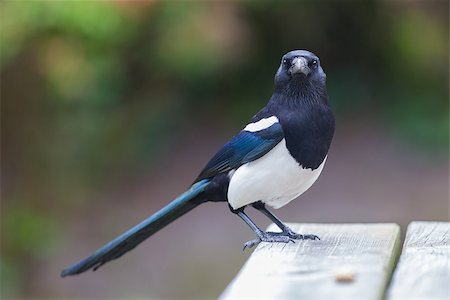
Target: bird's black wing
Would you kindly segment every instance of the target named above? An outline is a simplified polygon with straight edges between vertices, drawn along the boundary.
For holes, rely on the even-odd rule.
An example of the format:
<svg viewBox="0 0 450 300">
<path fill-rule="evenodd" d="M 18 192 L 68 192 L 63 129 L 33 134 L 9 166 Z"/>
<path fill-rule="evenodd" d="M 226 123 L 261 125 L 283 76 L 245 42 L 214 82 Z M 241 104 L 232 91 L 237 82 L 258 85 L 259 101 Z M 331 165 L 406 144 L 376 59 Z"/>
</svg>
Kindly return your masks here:
<svg viewBox="0 0 450 300">
<path fill-rule="evenodd" d="M 244 164 L 260 158 L 268 152 L 284 138 L 284 134 L 281 125 L 277 122 L 269 127 L 255 132 L 247 131 L 243 130 L 224 145 L 208 163 L 196 180 L 196 182 L 206 178 L 210 178 L 220 173 L 226 172 L 235 169 Z"/>
</svg>

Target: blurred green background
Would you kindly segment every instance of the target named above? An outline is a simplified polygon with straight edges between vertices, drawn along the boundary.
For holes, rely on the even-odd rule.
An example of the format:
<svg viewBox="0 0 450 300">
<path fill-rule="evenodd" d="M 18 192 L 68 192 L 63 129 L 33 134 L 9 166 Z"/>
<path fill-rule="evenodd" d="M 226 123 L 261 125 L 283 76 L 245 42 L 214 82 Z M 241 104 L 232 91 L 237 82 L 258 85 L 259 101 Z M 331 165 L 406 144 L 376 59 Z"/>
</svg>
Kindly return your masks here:
<svg viewBox="0 0 450 300">
<path fill-rule="evenodd" d="M 292 222 L 396 222 L 404 227 L 410 220 L 447 220 L 449 212 L 448 196 L 449 96 L 449 1 L 277 1 L 186 1 L 82 1 L 60 2 L 2 1 L 0 5 L 1 61 L 1 148 L 2 167 L 1 256 L 0 261 L 2 299 L 69 299 L 154 298 L 158 299 L 215 298 L 235 275 L 251 251 L 240 252 L 243 242 L 254 237 L 252 232 L 222 204 L 206 204 L 169 226 L 132 252 L 95 272 L 60 280 L 59 273 L 62 268 L 88 254 L 161 207 L 188 187 L 212 154 L 266 103 L 272 92 L 273 76 L 283 53 L 293 49 L 307 49 L 317 53 L 327 74 L 330 102 L 336 114 L 337 129 L 326 167 L 319 181 L 298 200 L 277 212 L 282 219 Z M 267 225 L 265 218 L 254 217 L 263 226 Z"/>
</svg>

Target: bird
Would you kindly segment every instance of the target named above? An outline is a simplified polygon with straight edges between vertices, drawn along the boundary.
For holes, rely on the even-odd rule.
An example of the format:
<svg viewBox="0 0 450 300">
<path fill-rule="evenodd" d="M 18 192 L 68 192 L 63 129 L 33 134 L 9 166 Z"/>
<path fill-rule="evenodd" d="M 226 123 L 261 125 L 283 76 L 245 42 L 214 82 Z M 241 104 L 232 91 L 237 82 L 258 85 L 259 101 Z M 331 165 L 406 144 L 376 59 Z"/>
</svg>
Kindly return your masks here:
<svg viewBox="0 0 450 300">
<path fill-rule="evenodd" d="M 319 176 L 327 159 L 335 128 L 335 118 L 329 105 L 326 84 L 326 75 L 316 54 L 306 50 L 294 50 L 283 55 L 274 79 L 274 91 L 265 107 L 255 114 L 241 131 L 224 144 L 205 166 L 188 190 L 164 207 L 137 225 L 102 247 L 89 256 L 63 270 L 61 277 L 79 274 L 91 269 L 96 270 L 107 262 L 118 258 L 176 219 L 202 204 L 208 202 L 227 202 L 230 211 L 242 219 L 257 236 L 244 244 L 244 249 L 254 247 L 261 242 L 276 243 L 288 243 L 297 240 L 320 240 L 317 235 L 296 233 L 265 207 L 280 208 L 295 199 L 309 189 Z M 252 221 L 245 212 L 246 207 L 252 207 L 266 216 L 280 228 L 280 232 L 268 232 L 263 230 Z"/>
</svg>

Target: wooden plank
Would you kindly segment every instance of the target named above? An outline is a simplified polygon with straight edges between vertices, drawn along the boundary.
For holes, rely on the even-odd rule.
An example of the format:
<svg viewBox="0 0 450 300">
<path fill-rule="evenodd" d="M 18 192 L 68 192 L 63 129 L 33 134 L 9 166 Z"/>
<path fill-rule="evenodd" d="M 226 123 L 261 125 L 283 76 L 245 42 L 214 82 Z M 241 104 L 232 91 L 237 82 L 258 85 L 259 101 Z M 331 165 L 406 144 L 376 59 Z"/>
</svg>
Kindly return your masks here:
<svg viewBox="0 0 450 300">
<path fill-rule="evenodd" d="M 321 241 L 298 241 L 294 244 L 270 243 L 261 243 L 256 249 L 239 273 L 222 294 L 220 299 L 319 299 L 379 299 L 383 297 L 385 288 L 392 271 L 400 245 L 400 232 L 398 224 L 288 224 L 295 232 L 316 234 L 321 237 Z M 275 230 L 275 226 L 271 225 L 268 230 Z"/>
<path fill-rule="evenodd" d="M 450 299 L 450 222 L 412 222 L 408 227 L 403 250 L 397 267 L 387 294 L 388 300 L 413 299 Z"/>
</svg>

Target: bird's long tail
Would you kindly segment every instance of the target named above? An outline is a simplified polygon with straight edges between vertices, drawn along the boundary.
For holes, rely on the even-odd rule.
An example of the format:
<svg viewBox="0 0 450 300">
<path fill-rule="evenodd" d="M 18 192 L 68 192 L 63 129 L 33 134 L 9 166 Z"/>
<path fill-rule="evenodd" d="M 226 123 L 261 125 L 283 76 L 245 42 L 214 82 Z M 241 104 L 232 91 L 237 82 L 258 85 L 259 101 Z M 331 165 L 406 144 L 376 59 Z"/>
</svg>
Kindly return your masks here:
<svg viewBox="0 0 450 300">
<path fill-rule="evenodd" d="M 198 199 L 199 194 L 204 191 L 210 181 L 205 179 L 196 183 L 187 191 L 174 200 L 166 206 L 142 222 L 107 244 L 88 257 L 68 267 L 61 272 L 62 277 L 79 274 L 93 268 L 94 271 L 104 264 L 114 259 L 118 258 L 135 247 L 149 237 L 173 221 L 204 202 Z"/>
</svg>

